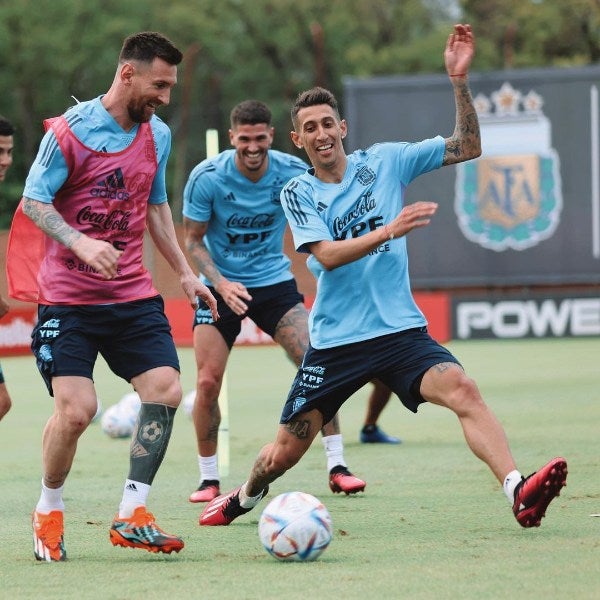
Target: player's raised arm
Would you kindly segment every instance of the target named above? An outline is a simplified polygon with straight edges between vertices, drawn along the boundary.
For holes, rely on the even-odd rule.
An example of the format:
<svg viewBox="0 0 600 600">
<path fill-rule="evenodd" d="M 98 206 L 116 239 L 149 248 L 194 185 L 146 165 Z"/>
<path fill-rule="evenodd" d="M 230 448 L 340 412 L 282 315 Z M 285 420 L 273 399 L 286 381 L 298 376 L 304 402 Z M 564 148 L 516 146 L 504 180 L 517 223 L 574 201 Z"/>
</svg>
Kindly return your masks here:
<svg viewBox="0 0 600 600">
<path fill-rule="evenodd" d="M 475 49 L 475 41 L 470 25 L 457 24 L 448 38 L 444 54 L 445 66 L 454 90 L 456 109 L 456 124 L 452 136 L 446 139 L 446 147 L 443 160 L 444 165 L 454 164 L 475 158 L 481 155 L 481 141 L 479 124 L 468 83 L 468 75 Z"/>
</svg>

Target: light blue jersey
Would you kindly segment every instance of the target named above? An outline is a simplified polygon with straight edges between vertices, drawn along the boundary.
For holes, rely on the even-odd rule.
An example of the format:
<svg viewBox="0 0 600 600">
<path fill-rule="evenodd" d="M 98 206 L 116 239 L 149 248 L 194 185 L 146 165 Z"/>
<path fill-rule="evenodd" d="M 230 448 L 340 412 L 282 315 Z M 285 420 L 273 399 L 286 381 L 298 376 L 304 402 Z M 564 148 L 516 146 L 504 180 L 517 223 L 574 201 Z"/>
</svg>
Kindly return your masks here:
<svg viewBox="0 0 600 600">
<path fill-rule="evenodd" d="M 84 145 L 96 151 L 112 153 L 118 152 L 129 146 L 138 132 L 138 124 L 126 133 L 102 105 L 101 96 L 92 100 L 79 103 L 66 111 L 64 115 L 72 131 Z M 68 178 L 67 165 L 54 134 L 51 129 L 44 135 L 35 160 L 30 169 L 22 196 L 50 204 L 59 190 Z M 165 177 L 166 166 L 171 147 L 171 135 L 169 127 L 155 115 L 150 119 L 158 164 L 158 170 L 153 181 L 148 203 L 159 204 L 167 201 L 167 195 Z"/>
<path fill-rule="evenodd" d="M 192 170 L 184 191 L 183 215 L 194 221 L 208 223 L 204 241 L 219 272 L 227 279 L 239 282 L 248 287 L 259 287 L 276 284 L 293 278 L 290 268 L 290 261 L 283 251 L 283 237 L 287 221 L 280 202 L 280 193 L 284 185 L 293 177 L 306 172 L 308 165 L 294 156 L 274 150 L 268 150 L 268 169 L 260 180 L 253 182 L 240 173 L 235 164 L 235 150 L 230 149 L 200 163 Z"/>
<path fill-rule="evenodd" d="M 340 184 L 325 183 L 316 178 L 313 169 L 287 183 L 281 194 L 282 205 L 290 224 L 297 251 L 309 252 L 307 243 L 356 237 L 383 226 L 393 220 L 402 209 L 405 188 L 417 176 L 442 166 L 445 141 L 439 136 L 419 143 L 383 143 L 349 154 L 346 171 Z M 386 242 L 361 259 L 327 272 L 312 254 L 306 264 L 317 279 L 317 294 L 309 319 L 311 345 L 318 350 L 370 339 L 391 333 L 426 325 L 426 320 L 414 301 L 410 288 L 406 239 L 402 237 Z"/>
</svg>

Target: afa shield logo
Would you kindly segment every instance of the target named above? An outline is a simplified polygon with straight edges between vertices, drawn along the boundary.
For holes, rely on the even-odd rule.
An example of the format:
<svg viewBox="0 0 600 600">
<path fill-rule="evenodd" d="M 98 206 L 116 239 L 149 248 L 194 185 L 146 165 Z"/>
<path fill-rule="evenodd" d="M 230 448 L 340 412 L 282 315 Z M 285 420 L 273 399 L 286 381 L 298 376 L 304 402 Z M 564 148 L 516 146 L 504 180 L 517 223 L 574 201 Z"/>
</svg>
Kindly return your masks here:
<svg viewBox="0 0 600 600">
<path fill-rule="evenodd" d="M 562 209 L 562 196 L 559 157 L 551 145 L 551 128 L 549 120 L 542 114 L 542 98 L 532 91 L 524 97 L 506 82 L 500 90 L 491 95 L 492 102 L 482 95 L 476 96 L 475 103 L 480 121 L 483 152 L 479 159 L 458 165 L 455 194 L 455 208 L 460 228 L 466 238 L 485 248 L 500 252 L 508 249 L 525 250 L 552 236 L 558 226 Z M 493 101 L 496 111 L 491 111 Z"/>
</svg>

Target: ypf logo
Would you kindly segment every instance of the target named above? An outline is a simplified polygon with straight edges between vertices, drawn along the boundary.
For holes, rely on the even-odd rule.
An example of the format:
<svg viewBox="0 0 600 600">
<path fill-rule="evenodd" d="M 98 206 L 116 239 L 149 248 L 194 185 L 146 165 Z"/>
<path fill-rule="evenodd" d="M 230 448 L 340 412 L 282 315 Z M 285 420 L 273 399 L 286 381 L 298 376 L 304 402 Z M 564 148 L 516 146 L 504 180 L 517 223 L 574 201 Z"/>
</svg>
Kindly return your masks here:
<svg viewBox="0 0 600 600">
<path fill-rule="evenodd" d="M 483 149 L 482 158 L 457 165 L 457 174 L 455 194 L 455 209 L 460 227 L 466 238 L 485 248 L 497 251 L 527 249 L 552 236 L 558 225 L 562 208 L 561 182 L 558 155 L 551 145 L 551 124 L 542 111 L 543 99 L 532 90 L 524 97 L 507 82 L 499 90 L 491 94 L 491 101 L 480 93 L 473 102 L 479 116 Z"/>
</svg>

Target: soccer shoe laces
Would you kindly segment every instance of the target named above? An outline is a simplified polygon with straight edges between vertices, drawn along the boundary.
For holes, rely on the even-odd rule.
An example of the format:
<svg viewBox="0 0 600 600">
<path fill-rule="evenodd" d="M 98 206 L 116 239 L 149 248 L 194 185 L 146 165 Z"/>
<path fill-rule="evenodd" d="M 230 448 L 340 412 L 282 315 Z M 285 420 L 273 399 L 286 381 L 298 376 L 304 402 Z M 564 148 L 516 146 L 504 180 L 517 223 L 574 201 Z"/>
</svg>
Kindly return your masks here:
<svg viewBox="0 0 600 600">
<path fill-rule="evenodd" d="M 131 529 L 139 531 L 140 535 L 148 539 L 149 541 L 154 542 L 156 537 L 163 537 L 167 538 L 172 537 L 167 534 L 156 524 L 154 516 L 152 513 L 138 510 L 134 512 L 134 515 L 126 521 Z"/>
</svg>

